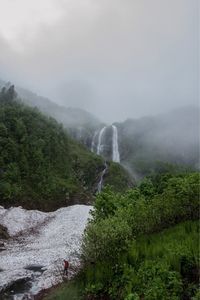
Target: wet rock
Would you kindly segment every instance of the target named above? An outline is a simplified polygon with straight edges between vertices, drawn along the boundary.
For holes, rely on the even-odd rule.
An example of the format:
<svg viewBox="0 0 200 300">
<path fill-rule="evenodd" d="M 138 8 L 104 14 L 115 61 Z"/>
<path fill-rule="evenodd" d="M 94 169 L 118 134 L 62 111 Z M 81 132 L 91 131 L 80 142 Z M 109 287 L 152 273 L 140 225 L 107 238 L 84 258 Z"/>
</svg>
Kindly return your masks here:
<svg viewBox="0 0 200 300">
<path fill-rule="evenodd" d="M 34 265 L 29 265 L 24 268 L 27 270 L 29 270 L 35 272 L 43 273 L 45 271 L 45 267 L 41 265 L 32 264 Z"/>
<path fill-rule="evenodd" d="M 7 228 L 2 225 L 0 225 L 0 239 L 8 239 L 9 238 L 9 234 L 8 233 Z M 0 248 L 1 246 L 1 241 L 0 243 Z"/>
<path fill-rule="evenodd" d="M 31 283 L 30 278 L 21 278 L 17 280 L 13 282 L 12 282 L 5 288 L 0 292 L 0 300 L 12 300 L 14 295 L 16 299 L 31 299 L 29 298 L 23 298 L 26 296 L 26 292 L 28 297 L 28 291 L 29 291 L 31 287 Z"/>
<path fill-rule="evenodd" d="M 1 242 L 0 240 L 0 252 L 6 250 L 4 243 L 5 242 Z"/>
</svg>

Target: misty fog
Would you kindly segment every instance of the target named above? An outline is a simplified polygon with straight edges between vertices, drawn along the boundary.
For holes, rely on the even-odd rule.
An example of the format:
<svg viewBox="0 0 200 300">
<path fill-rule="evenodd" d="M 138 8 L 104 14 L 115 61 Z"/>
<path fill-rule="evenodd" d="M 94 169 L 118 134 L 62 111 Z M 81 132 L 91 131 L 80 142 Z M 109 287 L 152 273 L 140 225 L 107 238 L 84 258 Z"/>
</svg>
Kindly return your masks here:
<svg viewBox="0 0 200 300">
<path fill-rule="evenodd" d="M 99 1 L 95 0 L 33 0 L 28 1 L 22 0 L 9 1 L 5 0 L 0 0 L 1 7 L 0 14 L 0 79 L 10 81 L 21 87 L 29 89 L 40 95 L 47 97 L 59 104 L 69 107 L 79 107 L 92 113 L 105 122 L 123 121 L 127 118 L 133 118 L 165 112 L 177 107 L 187 105 L 198 105 L 198 0 L 153 0 L 149 1 L 141 0 L 103 0 Z"/>
</svg>

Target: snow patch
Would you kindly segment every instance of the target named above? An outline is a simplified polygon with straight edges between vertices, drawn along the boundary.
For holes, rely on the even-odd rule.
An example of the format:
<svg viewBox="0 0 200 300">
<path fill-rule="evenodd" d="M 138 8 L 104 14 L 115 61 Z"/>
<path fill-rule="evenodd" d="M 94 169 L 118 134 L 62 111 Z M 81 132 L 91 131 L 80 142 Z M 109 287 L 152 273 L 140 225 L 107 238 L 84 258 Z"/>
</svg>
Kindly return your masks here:
<svg viewBox="0 0 200 300">
<path fill-rule="evenodd" d="M 50 214 L 35 210 L 26 210 L 21 207 L 12 207 L 8 209 L 4 209 L 3 207 L 0 207 L 0 224 L 7 228 L 10 235 L 11 236 L 13 236 L 26 230 L 33 228 L 42 223 L 50 216 L 48 215 Z"/>
<path fill-rule="evenodd" d="M 48 288 L 62 281 L 63 279 L 63 259 L 68 259 L 70 263 L 69 276 L 72 276 L 77 268 L 79 268 L 82 237 L 89 216 L 89 212 L 92 207 L 84 205 L 76 205 L 68 207 L 62 208 L 54 212 L 48 213 L 37 211 L 29 211 L 20 207 L 7 209 L 0 207 L 0 224 L 8 228 L 9 234 L 15 237 L 11 241 L 5 242 L 5 246 L 6 250 L 1 252 L 0 259 L 0 267 L 3 271 L 0 274 L 0 291 L 13 282 L 21 278 L 30 278 L 32 282 L 32 286 L 29 292 L 32 295 L 37 294 L 40 290 Z M 35 272 L 30 266 L 40 266 L 41 270 Z"/>
</svg>

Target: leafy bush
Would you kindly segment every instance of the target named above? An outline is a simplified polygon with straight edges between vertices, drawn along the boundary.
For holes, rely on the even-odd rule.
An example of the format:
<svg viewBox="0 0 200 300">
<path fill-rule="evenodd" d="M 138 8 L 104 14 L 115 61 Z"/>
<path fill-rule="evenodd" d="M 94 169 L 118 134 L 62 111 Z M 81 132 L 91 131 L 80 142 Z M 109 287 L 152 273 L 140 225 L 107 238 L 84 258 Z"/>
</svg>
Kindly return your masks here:
<svg viewBox="0 0 200 300">
<path fill-rule="evenodd" d="M 198 284 L 198 268 L 199 264 L 198 253 L 199 222 L 192 221 L 198 219 L 199 187 L 199 173 L 185 173 L 161 177 L 162 187 L 160 191 L 152 178 L 146 179 L 136 188 L 122 194 L 113 192 L 111 188 L 105 188 L 103 193 L 97 196 L 92 214 L 93 218 L 90 222 L 86 230 L 83 242 L 83 255 L 87 268 L 87 273 L 92 267 L 92 273 L 96 276 L 85 277 L 87 284 L 96 286 L 100 283 L 102 291 L 112 299 L 144 299 L 151 300 L 162 299 L 166 300 L 173 299 L 190 299 L 195 296 Z M 93 266 L 89 265 L 88 262 L 92 262 Z M 105 268 L 99 267 L 100 263 Z"/>
<path fill-rule="evenodd" d="M 102 261 L 107 260 L 105 261 L 112 259 L 113 263 L 117 261 L 121 253 L 127 248 L 127 244 L 131 236 L 131 229 L 129 225 L 126 220 L 125 220 L 115 216 L 103 219 L 94 224 L 90 224 L 87 229 L 84 240 L 83 251 L 84 256 L 93 261 Z M 113 253 L 113 248 L 115 250 Z"/>
</svg>

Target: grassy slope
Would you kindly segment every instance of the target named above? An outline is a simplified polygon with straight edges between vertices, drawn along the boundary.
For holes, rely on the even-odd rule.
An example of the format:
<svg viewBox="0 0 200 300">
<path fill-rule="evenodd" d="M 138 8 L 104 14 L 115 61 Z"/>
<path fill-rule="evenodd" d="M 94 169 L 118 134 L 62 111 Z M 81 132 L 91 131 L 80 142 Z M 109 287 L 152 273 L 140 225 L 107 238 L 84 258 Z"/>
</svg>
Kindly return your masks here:
<svg viewBox="0 0 200 300">
<path fill-rule="evenodd" d="M 47 291 L 47 295 L 40 298 L 38 299 L 53 300 L 79 300 L 83 299 L 81 288 L 82 288 L 80 283 L 75 281 L 69 281 L 71 282 L 60 284 L 57 288 Z"/>
</svg>

